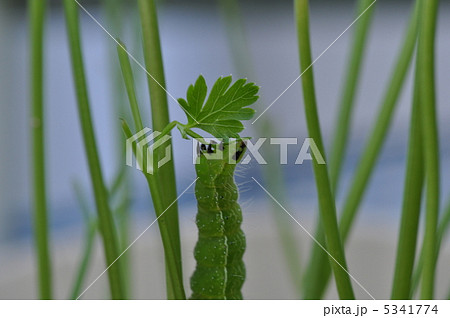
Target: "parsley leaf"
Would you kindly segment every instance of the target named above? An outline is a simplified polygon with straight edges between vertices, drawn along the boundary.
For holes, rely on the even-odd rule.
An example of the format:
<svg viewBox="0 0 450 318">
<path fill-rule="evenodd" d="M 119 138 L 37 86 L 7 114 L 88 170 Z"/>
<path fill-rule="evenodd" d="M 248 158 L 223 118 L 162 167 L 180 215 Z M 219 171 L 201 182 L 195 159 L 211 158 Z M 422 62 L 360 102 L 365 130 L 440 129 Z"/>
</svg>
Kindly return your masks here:
<svg viewBox="0 0 450 318">
<path fill-rule="evenodd" d="M 207 87 L 204 77 L 200 75 L 194 85 L 190 85 L 187 91 L 187 96 L 186 100 L 181 98 L 178 101 L 188 117 L 188 124 L 184 126 L 186 129 L 197 128 L 204 130 L 217 138 L 240 138 L 239 134 L 244 128 L 241 120 L 249 120 L 254 116 L 255 110 L 251 108 L 246 107 L 256 102 L 259 97 L 257 95 L 259 87 L 252 83 L 247 83 L 246 79 L 239 79 L 232 85 L 232 76 L 221 77 L 216 81 L 206 101 Z"/>
</svg>

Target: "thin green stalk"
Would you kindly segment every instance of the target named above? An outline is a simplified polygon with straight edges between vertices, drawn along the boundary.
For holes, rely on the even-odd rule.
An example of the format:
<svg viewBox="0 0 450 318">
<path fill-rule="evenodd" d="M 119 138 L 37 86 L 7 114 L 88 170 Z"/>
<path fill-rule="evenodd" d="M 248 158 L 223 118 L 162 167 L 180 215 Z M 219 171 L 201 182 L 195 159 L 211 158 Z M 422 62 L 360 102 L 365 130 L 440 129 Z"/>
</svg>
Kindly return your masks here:
<svg viewBox="0 0 450 318">
<path fill-rule="evenodd" d="M 78 270 L 72 287 L 70 295 L 70 299 L 76 300 L 82 292 L 82 288 L 87 272 L 92 255 L 93 246 L 95 237 L 97 232 L 97 222 L 90 222 L 86 223 L 85 230 L 84 244 L 82 257 L 80 262 L 78 266 Z"/>
<path fill-rule="evenodd" d="M 75 184 L 74 187 L 75 192 L 83 217 L 85 231 L 83 252 L 82 255 L 70 294 L 70 299 L 76 300 L 82 292 L 82 288 L 88 269 L 92 254 L 93 247 L 94 243 L 94 239 L 96 235 L 98 226 L 95 218 L 90 215 L 90 209 L 81 191 L 81 187 L 77 184 Z"/>
<path fill-rule="evenodd" d="M 328 174 L 327 166 L 319 164 L 314 157 L 313 165 L 319 201 L 319 208 L 324 227 L 327 249 L 333 257 L 330 261 L 334 274 L 339 295 L 341 299 L 354 299 L 354 294 L 349 275 L 347 271 L 347 265 L 338 227 L 334 197 L 332 192 Z M 305 110 L 309 135 L 315 142 L 320 152 L 325 156 L 318 115 L 314 84 L 313 71 L 312 66 L 308 71 L 303 74 L 302 79 Z M 301 72 L 303 72 L 312 65 L 309 29 L 309 5 L 307 0 L 294 0 L 300 58 Z"/>
<path fill-rule="evenodd" d="M 394 278 L 391 299 L 408 299 L 411 292 L 411 278 L 414 266 L 421 207 L 421 202 L 424 179 L 424 167 L 422 149 L 423 149 L 422 136 L 420 100 L 420 79 L 418 67 L 416 65 L 413 104 L 412 109 L 409 142 L 409 146 L 406 171 L 402 213 L 398 243 Z"/>
<path fill-rule="evenodd" d="M 348 143 L 353 111 L 355 103 L 356 92 L 358 88 L 360 80 L 361 69 L 370 27 L 376 3 L 372 0 L 359 0 L 356 15 L 357 18 L 361 15 L 354 27 L 355 31 L 351 50 L 348 58 L 348 62 L 346 77 L 340 102 L 338 114 L 333 136 L 334 136 L 331 149 L 329 169 L 332 188 L 336 195 L 337 186 L 339 183 L 342 166 Z"/>
<path fill-rule="evenodd" d="M 414 12 L 410 20 L 408 28 L 403 45 L 399 54 L 389 82 L 375 123 L 369 136 L 355 172 L 353 180 L 345 198 L 340 219 L 340 230 L 343 241 L 346 242 L 360 205 L 364 195 L 384 143 L 391 124 L 394 111 L 404 83 L 414 50 L 416 42 L 419 12 L 417 1 Z M 321 298 L 326 288 L 331 273 L 329 265 L 321 265 L 326 263 L 327 255 L 316 246 L 314 246 L 316 257 L 313 256 L 312 261 L 317 266 L 322 268 L 323 272 L 318 276 L 323 277 L 317 284 L 317 298 Z M 318 236 L 317 238 L 322 244 L 324 241 L 323 237 Z"/>
<path fill-rule="evenodd" d="M 355 104 L 355 98 L 360 77 L 362 64 L 370 27 L 376 3 L 372 0 L 359 0 L 357 4 L 356 18 L 360 17 L 354 27 L 355 29 L 351 50 L 348 58 L 346 76 L 341 97 L 337 119 L 334 130 L 329 165 L 330 180 L 333 193 L 337 196 L 337 187 L 339 183 L 341 170 L 347 147 L 351 125 L 353 111 Z M 322 262 L 326 256 L 322 250 L 313 247 L 310 261 L 304 275 L 303 294 L 305 299 L 315 299 L 322 298 L 325 286 L 329 276 L 322 274 L 327 271 L 330 265 L 326 262 Z M 315 233 L 315 237 L 320 239 L 321 243 L 325 240 L 322 225 L 319 217 Z"/>
<path fill-rule="evenodd" d="M 38 275 L 39 287 L 39 297 L 42 299 L 52 299 L 52 274 L 49 247 L 49 235 L 47 196 L 45 170 L 45 153 L 44 96 L 44 80 L 43 69 L 44 61 L 43 52 L 45 12 L 47 1 L 43 1 L 29 0 L 30 20 L 30 42 L 31 48 L 30 52 L 31 70 L 31 125 L 32 147 L 33 190 L 34 206 L 34 216 L 35 238 L 37 254 Z"/>
<path fill-rule="evenodd" d="M 64 4 L 73 71 L 75 85 L 78 104 L 78 109 L 79 115 L 92 184 L 94 192 L 100 230 L 102 235 L 104 251 L 107 265 L 113 264 L 108 270 L 111 297 L 114 299 L 123 299 L 123 284 L 122 273 L 120 267 L 120 262 L 113 263 L 119 255 L 118 250 L 118 243 L 111 211 L 108 201 L 108 194 L 105 185 L 96 143 L 90 108 L 82 54 L 81 48 L 77 4 L 72 0 L 64 0 Z"/>
<path fill-rule="evenodd" d="M 162 192 L 157 184 L 159 169 L 155 175 L 144 174 L 147 180 L 150 190 L 154 206 L 155 212 L 158 218 L 158 223 L 164 248 L 167 266 L 167 271 L 166 276 L 171 283 L 171 293 L 170 298 L 177 299 L 185 299 L 185 294 L 182 279 L 177 267 L 179 263 L 179 255 L 174 247 L 174 244 L 170 231 L 169 225 L 166 220 L 166 214 L 170 211 L 164 212 L 166 209 L 162 200 Z M 117 48 L 120 63 L 128 95 L 136 129 L 139 131 L 143 129 L 143 124 L 136 97 L 134 79 L 129 59 L 124 44 L 119 44 Z M 177 122 L 173 122 L 163 129 L 161 135 L 168 134 L 176 126 Z M 128 139 L 133 134 L 124 120 L 122 126 Z M 159 216 L 165 213 L 160 218 Z"/>
<path fill-rule="evenodd" d="M 432 299 L 434 294 L 434 286 L 436 265 L 437 229 L 439 209 L 439 194 L 440 190 L 439 167 L 439 157 L 438 132 L 436 118 L 435 73 L 435 39 L 437 16 L 438 0 L 422 0 L 421 24 L 418 51 L 420 82 L 420 91 L 423 134 L 425 158 L 426 184 L 426 209 L 425 232 L 423 245 L 424 251 L 424 262 L 422 275 L 421 296 L 422 299 Z"/>
<path fill-rule="evenodd" d="M 160 231 L 166 260 L 167 276 L 173 284 L 173 299 L 186 299 L 182 279 L 177 268 L 179 262 L 176 250 L 173 245 L 173 240 L 171 240 L 171 235 L 168 222 L 166 220 L 165 215 L 169 210 L 163 206 L 162 195 L 158 181 L 158 172 L 152 175 L 148 174 L 144 174 L 146 178 L 150 191 Z M 127 138 L 129 138 L 133 135 L 126 121 L 122 121 L 122 127 Z"/>
<path fill-rule="evenodd" d="M 148 84 L 150 95 L 152 118 L 152 128 L 156 131 L 162 131 L 170 121 L 169 118 L 167 96 L 165 89 L 165 80 L 162 57 L 156 8 L 153 0 L 139 0 L 138 2 L 142 27 L 144 56 L 146 67 L 150 75 L 148 77 Z M 164 195 L 162 198 L 164 207 L 168 207 L 176 198 L 176 183 L 173 159 L 166 164 L 160 168 L 158 182 Z M 182 270 L 181 247 L 179 229 L 178 206 L 175 202 L 169 209 L 164 216 L 165 223 L 167 222 L 171 239 L 177 256 L 177 265 L 178 275 L 182 278 Z M 182 286 L 174 286 L 175 282 L 169 280 L 170 275 L 166 274 L 167 280 L 167 290 L 169 299 L 174 298 L 174 290 L 182 288 Z M 164 149 L 160 149 L 159 153 L 162 157 Z"/>
<path fill-rule="evenodd" d="M 450 228 L 450 200 L 448 200 L 439 223 L 437 234 L 436 262 L 437 260 L 442 242 L 447 236 L 449 232 Z M 424 263 L 425 252 L 423 246 L 422 248 L 419 259 L 416 266 L 412 280 L 412 284 L 410 298 L 414 298 L 413 297 L 419 285 Z"/>
<path fill-rule="evenodd" d="M 392 121 L 394 111 L 410 65 L 416 42 L 419 10 L 416 5 L 401 51 L 387 87 L 387 91 L 382 103 L 377 119 L 360 160 L 351 186 L 344 202 L 343 211 L 340 224 L 342 236 L 345 240 L 349 233 L 358 208 L 366 189 L 377 160 L 378 159 Z"/>
<path fill-rule="evenodd" d="M 120 218 L 116 218 L 118 231 L 120 240 L 120 250 L 122 251 L 129 246 L 130 242 L 128 238 L 129 234 L 129 225 L 131 217 L 130 204 L 130 196 L 133 190 L 132 185 L 129 178 L 124 160 L 123 153 L 125 142 L 123 133 L 120 125 L 115 122 L 116 131 L 115 156 L 118 160 L 117 173 L 124 175 L 120 180 L 120 202 L 119 206 L 120 212 Z M 115 48 L 108 50 L 108 54 L 110 78 L 110 83 L 115 113 L 127 119 L 126 95 L 123 89 L 122 78 L 120 67 L 116 63 L 117 57 Z M 105 15 L 108 22 L 108 29 L 117 37 L 122 37 L 124 30 L 124 25 L 123 21 L 126 16 L 126 11 L 125 0 L 102 0 L 102 5 L 105 9 Z M 120 262 L 122 262 L 121 268 L 123 272 L 124 282 L 124 294 L 126 298 L 131 298 L 131 285 L 132 279 L 129 267 L 130 259 L 130 251 L 121 256 Z"/>
<path fill-rule="evenodd" d="M 119 243 L 120 251 L 125 251 L 130 245 L 130 210 L 129 210 L 131 203 L 129 191 L 127 189 L 123 189 L 120 193 L 119 201 L 117 205 L 114 210 L 114 215 L 117 222 L 118 231 L 119 235 Z M 131 283 L 132 277 L 130 269 L 131 258 L 129 253 L 124 253 L 120 259 L 122 272 L 125 283 L 125 288 L 124 292 L 127 299 L 130 299 L 131 295 Z"/>
<path fill-rule="evenodd" d="M 117 46 L 117 51 L 122 72 L 123 80 L 124 81 L 130 106 L 130 107 L 135 125 L 136 131 L 140 131 L 144 128 L 141 116 L 137 99 L 133 74 L 130 62 L 125 46 L 121 42 L 121 44 Z"/>
<path fill-rule="evenodd" d="M 223 15 L 229 44 L 235 69 L 244 77 L 253 78 L 256 83 L 252 60 L 247 43 L 245 28 L 243 24 L 239 2 L 238 0 L 219 0 L 220 8 Z M 302 292 L 301 267 L 299 248 L 294 233 L 294 229 L 291 221 L 283 215 L 279 213 L 279 207 L 276 203 L 272 203 L 272 212 L 281 246 L 292 281 L 300 297 Z M 271 193 L 281 202 L 286 202 L 284 184 L 284 179 L 283 172 L 280 165 L 276 164 L 270 164 L 277 161 L 276 155 L 273 151 L 268 151 L 263 147 L 260 151 L 263 157 L 267 159 L 268 165 L 263 166 L 263 177 L 270 193 Z M 270 119 L 271 118 L 263 117 L 254 125 L 258 135 L 275 136 L 275 128 Z"/>
</svg>

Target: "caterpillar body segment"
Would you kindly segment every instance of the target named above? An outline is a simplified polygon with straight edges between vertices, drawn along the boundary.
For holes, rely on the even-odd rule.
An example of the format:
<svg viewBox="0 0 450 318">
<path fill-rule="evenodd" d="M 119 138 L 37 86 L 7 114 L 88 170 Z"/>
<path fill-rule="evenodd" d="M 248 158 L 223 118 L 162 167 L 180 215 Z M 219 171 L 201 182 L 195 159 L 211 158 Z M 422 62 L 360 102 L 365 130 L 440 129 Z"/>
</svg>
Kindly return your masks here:
<svg viewBox="0 0 450 318">
<path fill-rule="evenodd" d="M 241 228 L 242 218 L 242 211 L 237 201 L 239 197 L 238 189 L 234 181 L 234 176 L 236 165 L 242 158 L 245 151 L 245 142 L 240 140 L 222 144 L 201 145 L 198 150 L 199 154 L 199 161 L 196 168 L 198 178 L 195 191 L 197 200 L 198 210 L 196 221 L 199 232 L 199 237 L 194 251 L 194 255 L 197 262 L 197 266 L 191 279 L 192 299 L 243 299 L 241 289 L 245 280 L 246 273 L 243 258 L 246 246 L 245 236 Z M 208 155 L 218 151 L 224 152 L 220 159 L 208 158 Z"/>
</svg>

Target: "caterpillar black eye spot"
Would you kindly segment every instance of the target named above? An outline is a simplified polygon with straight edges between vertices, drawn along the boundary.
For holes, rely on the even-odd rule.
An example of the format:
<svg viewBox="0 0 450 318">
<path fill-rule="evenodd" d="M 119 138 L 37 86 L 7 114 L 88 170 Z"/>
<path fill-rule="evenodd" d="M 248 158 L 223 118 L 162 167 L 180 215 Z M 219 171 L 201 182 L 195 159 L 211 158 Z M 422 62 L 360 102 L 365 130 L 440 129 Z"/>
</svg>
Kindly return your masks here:
<svg viewBox="0 0 450 318">
<path fill-rule="evenodd" d="M 246 147 L 246 145 L 245 141 L 240 141 L 238 147 L 238 149 L 234 155 L 233 158 L 234 161 L 238 161 L 240 160 L 242 156 L 245 151 Z"/>
</svg>

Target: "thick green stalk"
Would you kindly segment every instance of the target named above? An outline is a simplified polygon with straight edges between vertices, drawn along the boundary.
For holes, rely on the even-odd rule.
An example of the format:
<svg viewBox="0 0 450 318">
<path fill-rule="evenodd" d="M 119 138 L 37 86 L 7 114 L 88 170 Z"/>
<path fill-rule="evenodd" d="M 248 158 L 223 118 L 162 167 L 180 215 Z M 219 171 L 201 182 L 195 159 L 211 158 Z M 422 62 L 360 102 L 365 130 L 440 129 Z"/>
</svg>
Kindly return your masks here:
<svg viewBox="0 0 450 318">
<path fill-rule="evenodd" d="M 437 17 L 438 0 L 422 0 L 421 24 L 418 51 L 420 82 L 420 93 L 422 121 L 424 144 L 426 180 L 426 209 L 425 232 L 423 245 L 424 251 L 424 259 L 421 295 L 421 299 L 432 299 L 434 294 L 434 284 L 435 278 L 437 237 L 436 233 L 438 224 L 440 183 L 439 176 L 439 156 L 438 133 L 436 117 L 435 74 L 435 36 Z"/>
<path fill-rule="evenodd" d="M 422 192 L 424 181 L 424 173 L 422 133 L 420 101 L 420 77 L 418 68 L 416 65 L 413 104 L 412 109 L 409 140 L 409 146 L 406 171 L 402 213 L 398 243 L 394 278 L 391 299 L 408 299 L 411 292 L 411 277 L 413 272 L 420 216 Z"/>
<path fill-rule="evenodd" d="M 166 277 L 170 280 L 172 289 L 171 292 L 173 298 L 182 300 L 186 298 L 181 275 L 180 275 L 177 267 L 179 263 L 178 255 L 176 250 L 173 245 L 173 240 L 171 240 L 171 234 L 167 220 L 164 216 L 169 211 L 170 207 L 165 207 L 162 198 L 163 198 L 158 181 L 158 172 L 152 175 L 148 174 L 144 174 L 146 178 L 151 195 L 157 219 L 165 255 L 167 272 Z M 127 138 L 129 138 L 133 135 L 126 121 L 122 121 L 122 127 Z M 171 204 L 175 204 L 176 198 Z"/>
<path fill-rule="evenodd" d="M 355 29 L 352 45 L 347 64 L 346 78 L 339 106 L 338 114 L 333 135 L 334 137 L 331 146 L 329 165 L 330 180 L 333 193 L 337 196 L 337 186 L 339 182 L 342 165 L 345 156 L 355 102 L 355 98 L 360 77 L 362 64 L 372 18 L 375 4 L 373 0 L 359 0 L 357 5 L 356 18 L 360 17 L 354 27 Z M 326 262 L 322 262 L 326 256 L 321 249 L 313 248 L 311 257 L 307 268 L 304 275 L 303 294 L 305 299 L 315 299 L 322 298 L 325 286 L 329 276 L 322 274 L 327 271 L 330 265 Z M 325 240 L 321 221 L 319 218 L 314 236 L 322 242 Z"/>
<path fill-rule="evenodd" d="M 94 192 L 100 230 L 102 235 L 104 251 L 106 259 L 107 266 L 113 263 L 119 255 L 118 250 L 118 243 L 111 211 L 108 201 L 108 194 L 105 185 L 99 157 L 97 147 L 92 120 L 85 75 L 84 66 L 81 48 L 77 4 L 72 0 L 64 0 L 64 4 L 71 57 L 75 85 L 78 104 L 78 110 L 88 164 L 93 188 Z M 120 267 L 120 262 L 116 262 L 108 269 L 108 273 L 111 295 L 112 299 L 123 299 L 123 286 L 122 273 Z"/>
<path fill-rule="evenodd" d="M 165 89 L 165 80 L 160 42 L 159 31 L 156 8 L 153 0 L 138 0 L 142 27 L 144 55 L 146 67 L 149 74 L 148 79 L 148 84 L 150 95 L 152 118 L 152 128 L 156 131 L 162 131 L 170 122 L 169 118 L 167 96 Z M 173 159 L 166 164 L 160 168 L 158 182 L 164 194 L 162 198 L 164 207 L 168 207 L 176 198 L 176 183 Z M 178 275 L 182 278 L 182 266 L 178 214 L 178 208 L 177 203 L 174 203 L 163 217 L 168 224 L 170 236 L 174 248 L 177 255 L 177 265 Z M 173 290 L 180 287 L 172 286 L 174 282 L 170 282 L 169 277 L 171 276 L 166 274 L 167 279 L 168 295 L 169 299 L 174 297 Z M 159 153 L 163 155 L 163 148 Z"/>
<path fill-rule="evenodd" d="M 238 0 L 219 0 L 220 8 L 224 18 L 228 41 L 232 56 L 234 67 L 242 77 L 252 78 L 256 82 L 251 56 L 247 45 L 248 41 L 246 35 L 245 28 L 242 19 L 240 7 Z M 300 296 L 302 292 L 301 266 L 299 249 L 294 232 L 294 228 L 290 219 L 279 213 L 279 207 L 276 203 L 272 203 L 272 212 L 281 246 L 291 278 L 292 282 Z M 286 202 L 284 180 L 283 172 L 279 164 L 270 164 L 277 161 L 276 154 L 272 151 L 268 151 L 263 146 L 260 151 L 263 157 L 267 159 L 268 164 L 263 167 L 263 178 L 269 192 L 273 194 L 280 202 Z M 277 134 L 275 128 L 269 117 L 263 117 L 254 125 L 258 135 L 272 136 Z"/>
<path fill-rule="evenodd" d="M 417 3 L 409 23 L 408 30 L 389 82 L 387 86 L 387 90 L 382 102 L 381 107 L 364 150 L 360 159 L 351 185 L 344 200 L 343 211 L 340 220 L 340 233 L 345 243 L 364 195 L 387 135 L 390 126 L 397 101 L 404 83 L 414 50 L 416 42 L 419 12 Z M 330 268 L 326 263 L 327 255 L 316 246 L 314 248 L 312 262 L 317 266 L 322 268 L 323 272 L 319 276 L 323 278 L 317 284 L 315 297 L 310 297 L 316 299 L 321 298 L 326 288 L 331 273 Z M 324 242 L 323 237 L 317 236 L 320 243 Z"/>
<path fill-rule="evenodd" d="M 185 299 L 185 294 L 183 284 L 182 277 L 178 270 L 179 258 L 179 254 L 174 247 L 174 243 L 171 236 L 169 225 L 164 216 L 169 212 L 170 207 L 167 208 L 164 204 L 162 194 L 157 183 L 159 170 L 154 175 L 144 174 L 147 180 L 151 194 L 155 212 L 158 218 L 158 225 L 160 229 L 161 238 L 163 243 L 166 260 L 166 267 L 167 269 L 166 276 L 169 283 L 168 287 L 170 290 L 169 298 L 174 299 Z M 136 129 L 139 131 L 143 129 L 143 124 L 136 97 L 135 89 L 134 78 L 130 62 L 124 45 L 120 43 L 117 48 L 124 81 L 126 86 L 130 104 Z M 162 130 L 160 136 L 169 134 L 178 122 L 173 122 Z M 125 121 L 122 126 L 128 139 L 132 135 L 131 131 Z M 169 205 L 174 203 L 176 200 L 175 198 Z"/>
<path fill-rule="evenodd" d="M 30 52 L 31 70 L 31 122 L 32 154 L 33 186 L 35 238 L 37 253 L 38 276 L 39 286 L 39 297 L 42 299 L 52 299 L 52 277 L 49 247 L 48 212 L 45 170 L 45 155 L 44 96 L 44 89 L 43 85 L 44 81 L 43 68 L 44 61 L 43 52 L 45 12 L 47 1 L 29 0 L 30 22 L 30 42 L 31 48 Z"/>
<path fill-rule="evenodd" d="M 354 294 L 349 275 L 347 271 L 347 265 L 338 227 L 334 197 L 332 192 L 328 174 L 328 170 L 326 164 L 319 164 L 314 157 L 313 165 L 319 201 L 319 208 L 324 228 L 327 248 L 334 259 L 330 259 L 331 264 L 334 274 L 339 295 L 341 299 L 354 299 Z M 303 91 L 306 117 L 309 135 L 315 142 L 322 155 L 325 156 L 318 115 L 314 84 L 313 71 L 312 66 L 302 77 Z M 304 72 L 312 64 L 309 29 L 309 6 L 307 0 L 295 0 L 295 12 L 297 28 L 300 59 L 301 72 Z"/>
</svg>

